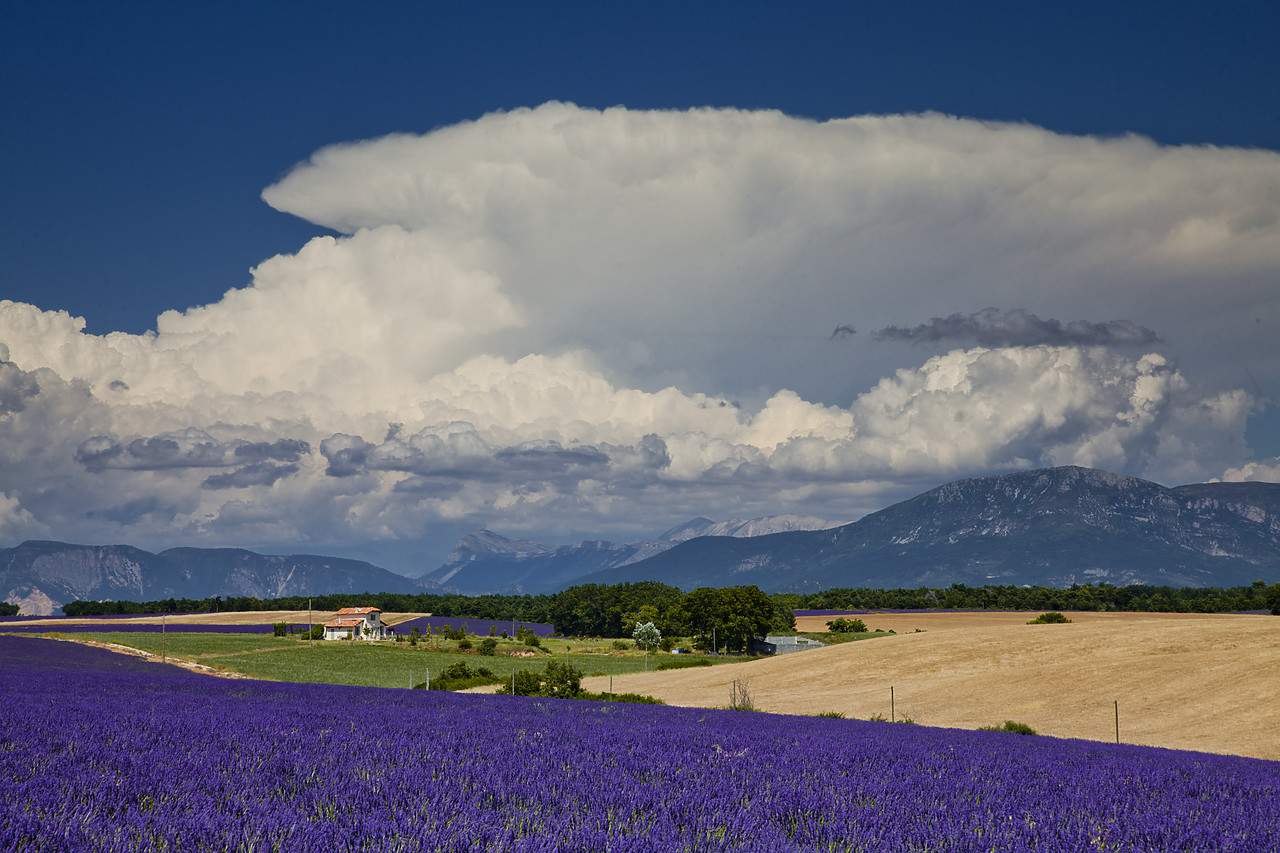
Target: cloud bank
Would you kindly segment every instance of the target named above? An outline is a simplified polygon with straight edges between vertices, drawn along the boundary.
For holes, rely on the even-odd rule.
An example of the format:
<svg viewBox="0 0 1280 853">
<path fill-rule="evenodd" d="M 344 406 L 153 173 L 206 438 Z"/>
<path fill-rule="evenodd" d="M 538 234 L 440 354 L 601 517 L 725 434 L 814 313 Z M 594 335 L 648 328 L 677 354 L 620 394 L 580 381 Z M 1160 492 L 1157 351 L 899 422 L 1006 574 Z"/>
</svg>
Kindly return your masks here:
<svg viewBox="0 0 1280 853">
<path fill-rule="evenodd" d="M 1098 139 L 936 115 L 862 117 L 816 124 L 772 112 L 587 110 L 555 102 L 413 136 L 401 135 L 322 149 L 262 194 L 273 207 L 340 232 L 260 263 L 249 287 L 229 290 L 219 303 L 162 314 L 150 335 L 85 335 L 82 319 L 13 301 L 0 308 L 0 531 L 12 537 L 315 549 L 398 541 L 407 553 L 444 549 L 460 525 L 542 537 L 647 535 L 693 515 L 745 517 L 788 512 L 852 518 L 947 478 L 1056 463 L 1093 465 L 1173 483 L 1253 470 L 1244 425 L 1259 402 L 1239 389 L 1243 370 L 1265 383 L 1280 380 L 1280 354 L 1272 343 L 1280 265 L 1280 157 L 1273 152 L 1156 145 L 1138 137 Z M 883 341 L 906 341 L 934 351 L 904 351 Z"/>
<path fill-rule="evenodd" d="M 894 340 L 920 344 L 934 344 L 950 341 L 972 342 L 984 347 L 1049 345 L 1062 346 L 1151 346 L 1162 342 L 1155 332 L 1123 319 L 1103 322 L 1073 321 L 1065 323 L 1052 319 L 1045 320 L 1024 310 L 1014 309 L 1002 312 L 991 307 L 975 313 L 966 315 L 956 313 L 944 318 L 937 317 L 911 328 L 888 326 L 873 333 L 876 340 Z"/>
</svg>

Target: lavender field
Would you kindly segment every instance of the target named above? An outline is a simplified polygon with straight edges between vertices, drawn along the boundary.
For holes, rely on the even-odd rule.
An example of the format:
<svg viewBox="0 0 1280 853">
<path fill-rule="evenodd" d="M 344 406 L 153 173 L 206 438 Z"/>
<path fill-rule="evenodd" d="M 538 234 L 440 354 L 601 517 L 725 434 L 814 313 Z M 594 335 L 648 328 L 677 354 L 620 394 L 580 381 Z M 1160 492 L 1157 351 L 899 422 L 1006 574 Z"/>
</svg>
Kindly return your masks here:
<svg viewBox="0 0 1280 853">
<path fill-rule="evenodd" d="M 560 700 L 218 679 L 66 642 L 0 635 L 0 849 L 9 851 L 633 851 L 647 853 L 674 851 L 1256 851 L 1280 849 L 1280 763 L 1076 741 L 854 721 Z"/>
</svg>

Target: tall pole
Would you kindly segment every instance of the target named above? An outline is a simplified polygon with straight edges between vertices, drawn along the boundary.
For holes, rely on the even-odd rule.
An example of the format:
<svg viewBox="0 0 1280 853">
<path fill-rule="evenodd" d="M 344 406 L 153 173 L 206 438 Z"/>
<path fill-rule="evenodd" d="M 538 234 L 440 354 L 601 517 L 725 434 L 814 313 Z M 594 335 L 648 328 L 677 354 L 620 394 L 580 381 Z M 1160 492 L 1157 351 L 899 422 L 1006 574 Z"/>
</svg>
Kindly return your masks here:
<svg viewBox="0 0 1280 853">
<path fill-rule="evenodd" d="M 1120 744 L 1119 725 L 1118 704 L 1118 700 L 1114 700 L 1115 714 L 1115 731 L 1116 743 Z"/>
<path fill-rule="evenodd" d="M 166 621 L 167 617 L 166 615 L 162 615 L 162 640 L 161 645 L 162 659 L 162 663 L 166 662 L 165 646 Z"/>
<path fill-rule="evenodd" d="M 894 695 L 894 688 L 895 687 L 891 686 L 891 722 L 896 722 L 895 702 Z"/>
<path fill-rule="evenodd" d="M 309 620 L 308 643 L 309 648 L 311 648 L 314 628 L 313 622 L 312 605 L 312 601 L 309 596 L 308 603 L 308 616 Z"/>
</svg>

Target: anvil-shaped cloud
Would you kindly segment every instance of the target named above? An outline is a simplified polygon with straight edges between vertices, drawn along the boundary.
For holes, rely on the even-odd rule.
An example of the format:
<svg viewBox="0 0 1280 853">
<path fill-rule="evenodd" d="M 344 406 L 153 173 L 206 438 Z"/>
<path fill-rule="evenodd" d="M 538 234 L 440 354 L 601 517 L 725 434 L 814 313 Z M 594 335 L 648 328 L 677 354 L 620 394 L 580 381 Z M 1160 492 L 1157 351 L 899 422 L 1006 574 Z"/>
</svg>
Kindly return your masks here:
<svg viewBox="0 0 1280 853">
<path fill-rule="evenodd" d="M 0 309 L 0 537 L 346 550 L 380 540 L 431 550 L 438 532 L 464 524 L 545 537 L 647 535 L 694 514 L 736 517 L 791 512 L 850 518 L 950 477 L 1051 464 L 1088 464 L 1171 482 L 1275 470 L 1244 444 L 1245 420 L 1262 402 L 1239 388 L 1244 377 L 1277 388 L 1280 356 L 1271 332 L 1280 299 L 1280 156 L 1273 152 L 1160 146 L 1139 137 L 1097 139 L 936 115 L 865 117 L 818 123 L 769 112 L 588 110 L 553 102 L 415 136 L 395 136 L 323 149 L 263 193 L 269 205 L 340 232 L 261 263 L 249 287 L 228 291 L 219 303 L 160 315 L 154 334 L 88 336 L 80 319 L 12 301 Z M 920 353 L 919 343 L 963 347 Z M 859 336 L 853 326 L 900 333 Z"/>
</svg>

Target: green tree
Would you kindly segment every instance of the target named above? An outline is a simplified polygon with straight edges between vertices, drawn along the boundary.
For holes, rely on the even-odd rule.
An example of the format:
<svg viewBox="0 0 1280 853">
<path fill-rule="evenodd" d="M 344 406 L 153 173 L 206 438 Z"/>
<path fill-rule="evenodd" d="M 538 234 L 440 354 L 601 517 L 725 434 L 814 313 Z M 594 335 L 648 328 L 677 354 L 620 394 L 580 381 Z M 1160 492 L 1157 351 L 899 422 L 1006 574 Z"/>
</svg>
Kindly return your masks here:
<svg viewBox="0 0 1280 853">
<path fill-rule="evenodd" d="M 1267 605 L 1270 609 L 1272 615 L 1280 616 L 1280 583 L 1276 583 L 1267 588 L 1265 599 Z"/>
<path fill-rule="evenodd" d="M 653 622 L 637 623 L 632 635 L 637 648 L 647 652 L 658 648 L 662 640 L 661 634 Z"/>
</svg>

